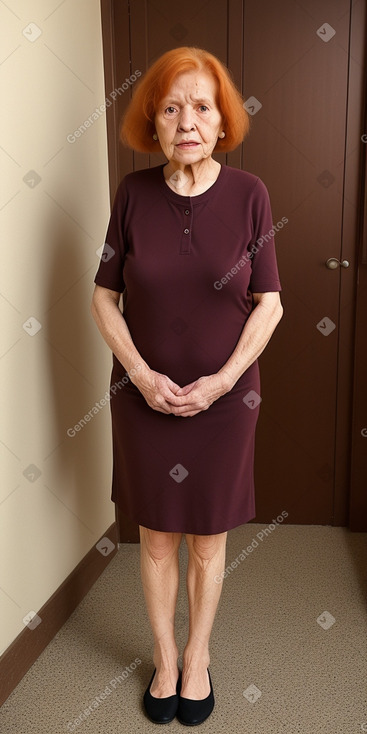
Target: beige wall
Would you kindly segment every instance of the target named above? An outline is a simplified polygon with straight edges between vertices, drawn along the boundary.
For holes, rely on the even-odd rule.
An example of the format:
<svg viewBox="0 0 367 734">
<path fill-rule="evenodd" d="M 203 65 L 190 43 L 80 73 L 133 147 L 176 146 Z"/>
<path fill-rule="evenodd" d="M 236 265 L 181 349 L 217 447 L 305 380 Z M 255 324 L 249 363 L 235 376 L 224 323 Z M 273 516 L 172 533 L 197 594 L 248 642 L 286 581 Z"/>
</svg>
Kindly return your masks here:
<svg viewBox="0 0 367 734">
<path fill-rule="evenodd" d="M 23 618 L 32 610 L 37 612 L 114 520 L 114 507 L 110 499 L 111 459 L 109 404 L 97 409 L 91 420 L 72 437 L 66 434 L 108 391 L 111 357 L 90 315 L 90 302 L 98 259 L 95 251 L 103 244 L 109 213 L 108 177 L 105 114 L 101 114 L 73 144 L 66 139 L 105 101 L 99 0 L 16 0 L 0 5 L 1 49 L 1 98 L 8 113 L 1 123 L 1 168 L 0 219 L 2 232 L 0 290 L 1 338 L 0 366 L 2 424 L 0 438 L 1 481 L 0 498 L 0 652 L 4 651 L 24 627 Z"/>
</svg>

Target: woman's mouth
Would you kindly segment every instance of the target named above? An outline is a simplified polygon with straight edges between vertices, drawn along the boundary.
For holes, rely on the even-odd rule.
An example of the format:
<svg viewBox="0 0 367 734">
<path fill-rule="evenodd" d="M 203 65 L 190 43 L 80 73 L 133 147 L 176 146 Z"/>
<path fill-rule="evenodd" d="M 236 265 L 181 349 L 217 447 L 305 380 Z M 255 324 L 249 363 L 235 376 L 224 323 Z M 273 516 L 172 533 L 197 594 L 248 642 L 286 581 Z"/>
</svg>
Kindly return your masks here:
<svg viewBox="0 0 367 734">
<path fill-rule="evenodd" d="M 185 141 L 176 145 L 178 146 L 176 147 L 185 148 L 191 148 L 195 147 L 200 144 L 194 141 Z"/>
</svg>

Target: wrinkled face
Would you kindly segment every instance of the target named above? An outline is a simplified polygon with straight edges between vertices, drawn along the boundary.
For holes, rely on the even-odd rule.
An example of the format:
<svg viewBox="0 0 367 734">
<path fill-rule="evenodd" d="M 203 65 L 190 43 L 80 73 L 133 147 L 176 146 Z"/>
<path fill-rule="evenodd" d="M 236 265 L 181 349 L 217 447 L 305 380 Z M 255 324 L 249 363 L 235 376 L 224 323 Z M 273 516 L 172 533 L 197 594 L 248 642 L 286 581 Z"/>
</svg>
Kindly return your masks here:
<svg viewBox="0 0 367 734">
<path fill-rule="evenodd" d="M 215 100 L 217 88 L 215 79 L 207 72 L 192 71 L 183 73 L 177 76 L 171 87 L 167 96 L 162 99 L 158 107 L 155 119 L 156 130 L 161 147 L 168 160 L 172 160 L 185 165 L 190 165 L 210 157 L 218 139 L 218 135 L 222 130 L 222 118 Z"/>
</svg>

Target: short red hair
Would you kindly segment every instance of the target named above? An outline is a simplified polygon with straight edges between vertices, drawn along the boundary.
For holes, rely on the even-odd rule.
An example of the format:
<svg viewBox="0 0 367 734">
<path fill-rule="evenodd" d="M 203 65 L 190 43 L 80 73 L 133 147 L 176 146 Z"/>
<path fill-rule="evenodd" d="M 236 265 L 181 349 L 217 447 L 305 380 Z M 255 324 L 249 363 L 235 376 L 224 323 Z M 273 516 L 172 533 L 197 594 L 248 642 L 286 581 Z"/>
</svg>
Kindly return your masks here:
<svg viewBox="0 0 367 734">
<path fill-rule="evenodd" d="M 232 150 L 240 144 L 249 130 L 249 116 L 243 105 L 242 96 L 232 80 L 230 73 L 218 58 L 205 50 L 195 47 L 179 47 L 166 52 L 153 63 L 136 86 L 132 99 L 124 115 L 120 132 L 120 136 L 123 143 L 140 152 L 161 152 L 159 141 L 154 141 L 152 137 L 155 131 L 155 119 L 157 107 L 162 99 L 167 95 L 172 84 L 179 74 L 190 71 L 205 71 L 211 74 L 217 82 L 217 98 L 216 102 L 223 119 L 223 128 L 225 132 L 225 138 L 218 140 L 214 150 L 218 152 L 227 152 Z"/>
</svg>

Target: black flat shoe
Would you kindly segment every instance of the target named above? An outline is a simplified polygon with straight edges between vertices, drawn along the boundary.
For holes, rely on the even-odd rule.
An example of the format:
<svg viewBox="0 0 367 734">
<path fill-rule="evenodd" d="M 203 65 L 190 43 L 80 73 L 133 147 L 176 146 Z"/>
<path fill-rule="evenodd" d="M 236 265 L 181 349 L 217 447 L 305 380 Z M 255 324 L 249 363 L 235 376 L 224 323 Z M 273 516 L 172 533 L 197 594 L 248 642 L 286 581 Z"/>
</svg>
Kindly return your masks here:
<svg viewBox="0 0 367 734">
<path fill-rule="evenodd" d="M 171 696 L 163 698 L 158 698 L 151 695 L 150 690 L 156 671 L 155 668 L 148 686 L 144 694 L 143 701 L 146 713 L 153 722 L 162 724 L 171 722 L 175 718 L 179 703 L 179 693 L 181 689 L 181 671 L 180 671 L 175 694 Z"/>
<path fill-rule="evenodd" d="M 207 698 L 199 700 L 188 699 L 180 696 L 179 699 L 179 704 L 177 712 L 177 718 L 183 725 L 194 726 L 203 723 L 210 715 L 214 707 L 215 702 L 213 688 L 209 670 L 208 668 L 208 673 L 210 685 L 210 693 Z"/>
</svg>

